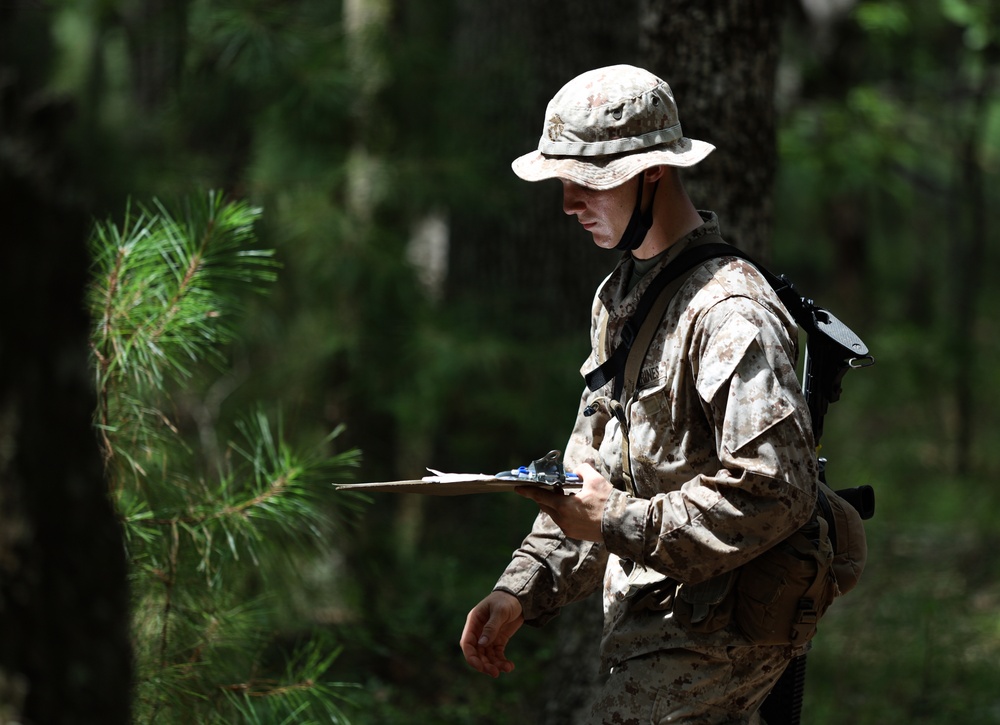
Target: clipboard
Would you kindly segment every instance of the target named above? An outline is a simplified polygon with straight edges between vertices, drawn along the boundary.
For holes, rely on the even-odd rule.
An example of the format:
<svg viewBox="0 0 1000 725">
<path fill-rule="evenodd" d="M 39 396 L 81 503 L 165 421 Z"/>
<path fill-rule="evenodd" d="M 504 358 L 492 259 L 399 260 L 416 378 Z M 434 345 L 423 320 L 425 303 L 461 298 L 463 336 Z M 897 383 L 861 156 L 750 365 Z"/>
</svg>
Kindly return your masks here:
<svg viewBox="0 0 1000 725">
<path fill-rule="evenodd" d="M 448 496 L 503 492 L 512 492 L 516 486 L 532 486 L 554 491 L 580 489 L 582 484 L 575 482 L 552 483 L 513 478 L 499 478 L 493 475 L 477 474 L 444 474 L 433 472 L 438 474 L 418 479 L 387 482 L 378 482 L 336 485 L 336 490 L 351 490 L 364 493 L 375 492 L 405 493 L 438 496 Z"/>
<path fill-rule="evenodd" d="M 338 491 L 409 493 L 438 496 L 450 496 L 513 491 L 515 487 L 532 486 L 560 493 L 582 488 L 582 481 L 579 475 L 566 472 L 561 464 L 561 451 L 553 451 L 526 466 L 492 475 L 482 474 L 446 473 L 428 468 L 429 475 L 420 479 L 335 485 Z"/>
</svg>

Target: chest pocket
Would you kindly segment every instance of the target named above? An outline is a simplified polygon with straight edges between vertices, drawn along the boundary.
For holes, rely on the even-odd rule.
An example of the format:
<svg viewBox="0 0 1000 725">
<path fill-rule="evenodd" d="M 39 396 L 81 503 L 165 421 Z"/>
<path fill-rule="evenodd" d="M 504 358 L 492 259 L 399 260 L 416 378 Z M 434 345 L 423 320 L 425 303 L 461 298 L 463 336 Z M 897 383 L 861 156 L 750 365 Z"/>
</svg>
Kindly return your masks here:
<svg viewBox="0 0 1000 725">
<path fill-rule="evenodd" d="M 662 447 L 663 439 L 670 434 L 673 426 L 671 418 L 669 402 L 671 397 L 667 380 L 662 377 L 652 379 L 649 384 L 638 391 L 625 407 L 629 425 L 628 433 L 633 454 L 643 451 L 653 451 Z M 650 371 L 654 375 L 660 372 L 654 367 Z"/>
</svg>

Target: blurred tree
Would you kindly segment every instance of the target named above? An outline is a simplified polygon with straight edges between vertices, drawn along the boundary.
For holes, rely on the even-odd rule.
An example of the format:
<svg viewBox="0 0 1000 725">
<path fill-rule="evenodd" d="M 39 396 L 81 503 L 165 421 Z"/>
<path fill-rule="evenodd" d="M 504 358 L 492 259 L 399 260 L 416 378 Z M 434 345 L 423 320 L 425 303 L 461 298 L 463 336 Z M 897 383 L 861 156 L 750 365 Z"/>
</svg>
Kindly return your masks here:
<svg viewBox="0 0 1000 725">
<path fill-rule="evenodd" d="M 985 342 L 977 325 L 984 288 L 982 274 L 995 233 L 985 201 L 993 184 L 996 137 L 995 116 L 998 65 L 997 14 L 995 4 L 952 0 L 908 6 L 892 0 L 843 3 L 836 14 L 817 14 L 822 3 L 803 3 L 812 12 L 798 14 L 787 38 L 789 58 L 799 59 L 797 67 L 787 63 L 780 103 L 783 108 L 783 197 L 787 202 L 777 246 L 793 249 L 807 242 L 813 261 L 794 274 L 819 293 L 826 287 L 870 323 L 880 321 L 895 330 L 895 354 L 902 361 L 924 360 L 934 381 L 923 405 L 936 410 L 935 459 L 946 460 L 959 475 L 970 474 L 977 458 L 977 421 L 982 415 L 982 363 L 977 354 Z M 910 362 L 907 367 L 915 371 L 924 366 Z"/>
<path fill-rule="evenodd" d="M 127 628 L 127 585 L 121 531 L 106 494 L 92 418 L 95 397 L 87 369 L 87 318 L 83 305 L 88 266 L 85 243 L 87 219 L 81 204 L 85 179 L 66 141 L 77 111 L 70 97 L 51 91 L 53 45 L 48 16 L 32 3 L 0 3 L 0 198 L 2 205 L 0 315 L 0 723 L 129 723 L 131 659 Z"/>
<path fill-rule="evenodd" d="M 977 314 L 984 283 L 983 266 L 991 231 L 987 185 L 989 169 L 984 159 L 992 130 L 990 125 L 1000 78 L 1000 8 L 994 3 L 977 3 L 953 0 L 941 4 L 943 16 L 961 31 L 963 42 L 956 47 L 953 63 L 959 73 L 953 86 L 957 101 L 943 120 L 953 128 L 954 168 L 948 205 L 955 210 L 957 232 L 954 242 L 951 287 L 951 333 L 949 342 L 955 353 L 956 367 L 953 378 L 956 424 L 954 434 L 954 468 L 960 476 L 973 474 L 974 446 L 977 435 L 978 363 Z"/>
<path fill-rule="evenodd" d="M 782 114 L 779 196 L 784 202 L 776 237 L 776 250 L 802 288 L 834 300 L 870 344 L 878 360 L 867 395 L 845 394 L 854 410 L 841 409 L 834 418 L 837 468 L 849 478 L 867 477 L 877 486 L 881 512 L 868 530 L 881 535 L 870 551 L 870 562 L 886 562 L 903 513 L 922 500 L 935 509 L 916 527 L 917 537 L 943 523 L 943 504 L 949 497 L 964 520 L 982 505 L 977 481 L 996 464 L 981 431 L 995 424 L 995 379 L 981 356 L 996 350 L 993 333 L 985 330 L 983 270 L 997 264 L 995 215 L 981 204 L 996 188 L 997 130 L 997 3 L 953 0 L 924 3 L 869 0 L 843 3 L 803 2 L 787 32 L 779 104 Z M 860 722 L 878 722 L 872 697 L 842 701 L 818 680 L 807 694 L 807 710 L 820 722 L 839 722 L 848 716 Z M 838 679 L 849 675 L 859 651 L 836 645 L 837 631 L 830 640 L 821 635 L 813 662 Z M 855 603 L 869 606 L 889 595 L 871 578 Z M 867 668 L 853 689 L 884 693 Z M 847 636 L 870 647 L 877 625 Z M 932 625 L 918 613 L 902 626 L 918 630 Z M 934 719 L 922 694 L 912 712 Z M 917 567 L 936 570 L 923 554 Z M 977 698 L 971 687 L 962 707 Z"/>
<path fill-rule="evenodd" d="M 718 150 L 684 176 L 695 203 L 717 211 L 725 238 L 764 262 L 768 261 L 773 223 L 773 188 L 777 165 L 775 91 L 782 24 L 786 3 L 758 0 L 744 2 L 681 0 L 662 2 L 642 0 L 640 42 L 647 65 L 660 70 L 670 80 L 680 111 L 685 135 L 715 144 Z"/>
<path fill-rule="evenodd" d="M 192 0 L 128 0 L 120 5 L 121 21 L 124 29 L 129 59 L 130 85 L 136 107 L 142 112 L 151 113 L 161 110 L 172 98 L 181 81 L 187 46 L 188 9 Z"/>
</svg>

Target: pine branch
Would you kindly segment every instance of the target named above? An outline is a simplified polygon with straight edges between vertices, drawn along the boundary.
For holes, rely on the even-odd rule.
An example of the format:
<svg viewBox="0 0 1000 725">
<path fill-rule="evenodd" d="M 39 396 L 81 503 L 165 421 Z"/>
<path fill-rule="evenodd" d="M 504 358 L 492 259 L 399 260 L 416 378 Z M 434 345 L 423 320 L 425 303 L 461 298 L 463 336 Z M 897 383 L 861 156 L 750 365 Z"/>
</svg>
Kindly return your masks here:
<svg viewBox="0 0 1000 725">
<path fill-rule="evenodd" d="M 220 685 L 220 689 L 239 714 L 243 722 L 346 723 L 348 722 L 339 705 L 351 703 L 349 690 L 358 687 L 352 684 L 325 681 L 326 674 L 340 654 L 340 649 L 331 647 L 326 637 L 317 636 L 292 656 L 283 678 L 255 678 L 242 682 Z M 282 715 L 286 720 L 277 720 Z"/>
<path fill-rule="evenodd" d="M 179 527 L 200 553 L 200 569 L 208 575 L 223 568 L 227 554 L 237 561 L 243 551 L 257 562 L 256 547 L 262 542 L 283 542 L 284 550 L 296 546 L 314 547 L 322 543 L 333 522 L 326 510 L 316 505 L 317 490 L 327 488 L 331 480 L 341 479 L 349 468 L 358 464 L 357 451 L 349 451 L 330 456 L 325 449 L 342 429 L 338 428 L 313 453 L 301 456 L 281 441 L 280 423 L 274 431 L 267 416 L 259 412 L 238 425 L 245 440 L 229 444 L 242 463 L 225 472 L 216 486 L 196 502 L 175 510 L 159 509 L 155 514 L 131 498 L 121 512 L 128 529 L 135 529 L 137 538 L 148 541 L 158 536 L 150 529 Z M 217 539 L 226 542 L 226 548 L 215 546 Z M 175 491 L 181 492 L 184 487 L 176 486 Z"/>
<path fill-rule="evenodd" d="M 255 249 L 253 226 L 261 211 L 212 193 L 174 213 L 156 200 L 151 207 L 129 204 L 122 224 L 98 224 L 91 239 L 96 268 L 89 301 L 95 324 L 91 342 L 99 403 L 95 419 L 104 446 L 110 484 L 126 533 L 135 603 L 133 619 L 137 665 L 137 702 L 146 721 L 208 722 L 221 701 L 228 703 L 226 723 L 245 711 L 244 722 L 296 722 L 320 713 L 324 722 L 346 722 L 337 703 L 343 701 L 338 685 L 321 681 L 337 649 L 317 646 L 282 675 L 261 667 L 261 654 L 280 612 L 272 600 L 247 598 L 296 552 L 322 545 L 340 506 L 322 506 L 317 496 L 359 459 L 356 451 L 329 454 L 339 427 L 313 451 L 301 454 L 286 443 L 280 420 L 274 425 L 261 410 L 238 423 L 241 440 L 229 444 L 225 457 L 206 474 L 169 413 L 169 385 L 184 383 L 202 361 L 222 361 L 222 346 L 236 334 L 232 321 L 248 291 L 258 291 L 275 277 L 272 252 Z"/>
<path fill-rule="evenodd" d="M 92 343 L 100 404 L 98 421 L 106 430 L 114 416 L 115 397 L 128 382 L 138 392 L 162 393 L 167 379 L 182 381 L 190 376 L 190 364 L 200 359 L 219 359 L 218 346 L 230 340 L 233 333 L 229 320 L 240 308 L 240 295 L 247 290 L 258 290 L 275 279 L 273 252 L 249 248 L 255 239 L 252 227 L 261 211 L 243 202 L 225 202 L 222 196 L 213 192 L 197 203 L 189 203 L 183 222 L 157 200 L 152 209 L 129 205 L 121 228 L 110 221 L 96 225 L 90 241 L 96 269 L 90 296 L 92 313 L 98 322 Z M 106 455 L 114 454 L 109 437 L 105 432 Z"/>
</svg>

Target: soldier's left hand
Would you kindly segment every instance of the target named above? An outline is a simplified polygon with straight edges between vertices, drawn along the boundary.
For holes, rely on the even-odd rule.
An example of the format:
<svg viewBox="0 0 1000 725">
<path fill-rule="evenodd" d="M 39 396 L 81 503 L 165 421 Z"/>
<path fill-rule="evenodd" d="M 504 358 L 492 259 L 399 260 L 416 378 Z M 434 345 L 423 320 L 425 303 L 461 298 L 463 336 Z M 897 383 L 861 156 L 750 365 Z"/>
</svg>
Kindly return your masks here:
<svg viewBox="0 0 1000 725">
<path fill-rule="evenodd" d="M 582 463 L 576 471 L 582 477 L 582 488 L 577 492 L 567 495 L 530 486 L 516 487 L 515 492 L 536 502 L 542 511 L 550 517 L 569 538 L 603 543 L 601 526 L 604 508 L 613 488 L 611 484 L 591 466 Z"/>
</svg>

